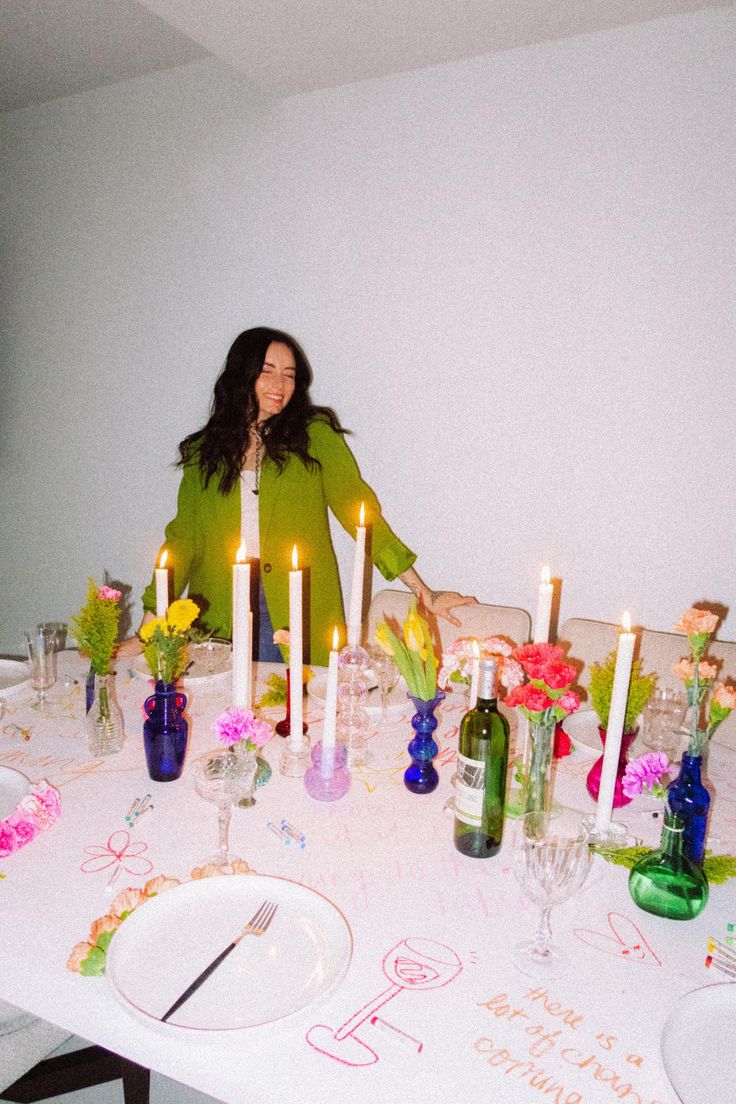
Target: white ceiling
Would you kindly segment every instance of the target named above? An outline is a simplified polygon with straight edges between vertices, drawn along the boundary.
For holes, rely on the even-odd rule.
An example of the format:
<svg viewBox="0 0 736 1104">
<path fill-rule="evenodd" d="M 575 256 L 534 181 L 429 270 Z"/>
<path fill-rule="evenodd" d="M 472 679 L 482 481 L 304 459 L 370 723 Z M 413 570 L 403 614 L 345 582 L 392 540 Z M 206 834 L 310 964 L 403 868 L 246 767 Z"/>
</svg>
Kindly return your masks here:
<svg viewBox="0 0 736 1104">
<path fill-rule="evenodd" d="M 141 0 L 0 0 L 0 111 L 23 107 L 209 57 L 217 58 L 253 82 L 279 94 L 288 95 L 629 24 L 702 9 L 733 6 L 736 0 L 409 0 Z"/>
</svg>

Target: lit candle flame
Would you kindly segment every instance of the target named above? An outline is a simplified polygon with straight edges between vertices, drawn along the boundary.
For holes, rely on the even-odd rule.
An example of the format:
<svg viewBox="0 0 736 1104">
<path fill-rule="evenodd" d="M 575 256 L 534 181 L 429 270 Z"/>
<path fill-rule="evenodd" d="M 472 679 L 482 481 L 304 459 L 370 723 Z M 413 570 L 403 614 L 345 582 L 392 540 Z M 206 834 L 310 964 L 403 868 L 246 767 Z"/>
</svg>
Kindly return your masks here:
<svg viewBox="0 0 736 1104">
<path fill-rule="evenodd" d="M 333 633 L 333 642 L 332 647 L 333 651 L 337 651 L 339 643 L 339 635 L 337 626 L 335 626 Z"/>
<path fill-rule="evenodd" d="M 361 504 L 359 515 L 359 523 L 360 527 L 364 527 L 365 523 L 365 506 L 363 502 Z"/>
<path fill-rule="evenodd" d="M 476 659 L 480 659 L 480 651 L 479 642 L 475 638 L 472 643 L 472 647 L 473 653 Z"/>
<path fill-rule="evenodd" d="M 165 568 L 168 556 L 168 550 L 164 549 L 161 554 L 159 564 L 159 568 Z"/>
<path fill-rule="evenodd" d="M 245 563 L 247 559 L 247 552 L 246 543 L 244 539 L 240 545 L 237 551 L 236 556 L 236 563 L 241 564 Z"/>
<path fill-rule="evenodd" d="M 622 624 L 624 632 L 629 633 L 631 630 L 631 618 L 629 612 L 624 612 L 622 619 Z"/>
<path fill-rule="evenodd" d="M 544 566 L 541 573 L 541 582 L 545 585 L 549 585 L 551 577 L 550 573 L 550 569 L 548 566 Z"/>
<path fill-rule="evenodd" d="M 293 570 L 298 570 L 298 560 L 297 547 L 298 546 L 294 545 L 292 551 L 292 564 Z"/>
</svg>

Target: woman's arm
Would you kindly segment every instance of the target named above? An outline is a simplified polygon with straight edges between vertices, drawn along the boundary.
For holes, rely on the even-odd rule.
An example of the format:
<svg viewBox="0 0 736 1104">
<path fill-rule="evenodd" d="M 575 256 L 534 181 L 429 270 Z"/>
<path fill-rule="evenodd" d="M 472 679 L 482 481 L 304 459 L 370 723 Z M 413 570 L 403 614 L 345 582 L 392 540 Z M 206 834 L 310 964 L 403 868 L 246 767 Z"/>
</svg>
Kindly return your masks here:
<svg viewBox="0 0 736 1104">
<path fill-rule="evenodd" d="M 418 574 L 413 566 L 398 577 L 414 594 L 418 603 L 427 613 L 443 619 L 455 626 L 461 626 L 458 618 L 452 615 L 450 611 L 460 606 L 478 603 L 477 599 L 470 596 L 464 596 L 457 592 L 431 590 Z"/>
</svg>

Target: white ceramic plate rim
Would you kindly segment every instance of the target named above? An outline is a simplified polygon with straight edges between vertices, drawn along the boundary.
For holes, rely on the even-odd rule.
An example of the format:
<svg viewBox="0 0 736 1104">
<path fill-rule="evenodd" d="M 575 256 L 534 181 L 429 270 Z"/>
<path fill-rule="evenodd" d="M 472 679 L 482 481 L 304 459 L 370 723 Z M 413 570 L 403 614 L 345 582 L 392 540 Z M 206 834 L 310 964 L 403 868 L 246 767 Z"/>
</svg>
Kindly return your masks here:
<svg viewBox="0 0 736 1104">
<path fill-rule="evenodd" d="M 26 775 L 12 768 L 0 765 L 0 819 L 4 819 L 14 811 L 20 800 L 30 791 L 30 781 Z"/>
<path fill-rule="evenodd" d="M 275 876 L 250 873 L 243 875 L 234 874 L 185 882 L 157 897 L 152 898 L 128 917 L 111 942 L 107 956 L 106 973 L 116 997 L 127 1011 L 163 1032 L 181 1037 L 187 1035 L 200 1038 L 232 1034 L 288 1019 L 321 1002 L 329 996 L 344 978 L 352 958 L 353 938 L 349 923 L 339 908 L 323 894 L 294 880 Z M 172 908 L 171 901 L 179 898 L 184 908 L 193 908 L 191 899 L 206 894 L 214 882 L 227 882 L 235 887 L 247 880 L 251 888 L 256 882 L 264 884 L 255 896 L 278 901 L 278 884 L 289 886 L 289 893 L 296 891 L 316 900 L 332 914 L 345 940 L 344 950 L 333 975 L 325 986 L 312 1000 L 258 1022 L 225 1026 L 205 1026 L 183 1025 L 171 1022 L 162 1023 L 158 1016 L 137 1004 L 126 995 L 118 976 L 117 959 L 122 957 L 127 943 L 136 938 L 137 928 L 150 922 L 151 908 L 157 908 L 165 913 Z"/>
<path fill-rule="evenodd" d="M 715 1104 L 730 1097 L 712 1094 L 714 1090 L 733 1091 L 732 1068 L 721 1060 L 726 1054 L 732 1055 L 736 1038 L 736 983 L 719 983 L 689 992 L 679 999 L 672 1009 L 663 1026 L 661 1036 L 661 1050 L 664 1067 L 673 1086 L 683 1104 Z M 692 1030 L 698 1028 L 713 1041 L 713 1048 L 718 1051 L 717 1071 L 704 1066 L 704 1054 L 698 1053 L 697 1039 L 693 1039 Z M 719 1040 L 715 1037 L 718 1025 L 714 1021 L 714 1016 L 722 1011 L 721 1023 L 731 1029 L 728 1038 Z M 714 1084 L 704 1081 L 704 1075 L 718 1071 L 722 1074 L 720 1081 Z"/>
<path fill-rule="evenodd" d="M 387 709 L 389 715 L 411 707 L 411 703 L 406 694 L 406 685 L 403 678 L 400 678 L 398 684 L 390 694 Z M 325 703 L 326 691 L 326 673 L 316 673 L 306 684 L 308 695 L 321 705 Z M 381 714 L 380 693 L 374 684 L 369 691 L 369 695 L 373 694 L 374 698 L 367 697 L 362 707 L 370 716 L 377 716 Z M 366 674 L 369 685 L 373 678 L 372 674 L 369 669 Z"/>
<path fill-rule="evenodd" d="M 0 685 L 0 697 L 7 698 L 24 690 L 30 685 L 30 678 L 29 665 L 25 661 L 2 658 L 0 660 L 0 681 L 5 676 L 18 676 L 17 680 L 8 686 L 4 686 Z"/>
<path fill-rule="evenodd" d="M 563 719 L 562 728 L 575 743 L 595 751 L 602 753 L 603 748 L 598 731 L 599 723 L 598 718 L 593 709 L 581 709 Z"/>
</svg>

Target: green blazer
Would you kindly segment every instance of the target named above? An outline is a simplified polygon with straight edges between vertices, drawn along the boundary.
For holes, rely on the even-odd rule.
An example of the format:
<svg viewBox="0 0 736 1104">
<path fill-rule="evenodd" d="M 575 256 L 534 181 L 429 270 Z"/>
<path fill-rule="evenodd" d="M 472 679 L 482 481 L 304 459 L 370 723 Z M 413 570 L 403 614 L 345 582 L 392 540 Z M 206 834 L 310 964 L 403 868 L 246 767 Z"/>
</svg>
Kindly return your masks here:
<svg viewBox="0 0 736 1104">
<path fill-rule="evenodd" d="M 342 436 L 320 417 L 309 426 L 309 454 L 320 463 L 310 471 L 298 457 L 291 456 L 282 470 L 266 456 L 261 470 L 259 492 L 259 525 L 261 576 L 273 629 L 288 628 L 288 579 L 293 544 L 298 546 L 299 566 L 304 572 L 305 663 L 327 664 L 334 624 L 344 629 L 344 614 L 337 561 L 329 532 L 328 506 L 346 531 L 355 536 L 360 502 L 365 502 L 371 559 L 386 579 L 392 580 L 412 566 L 416 555 L 397 538 L 383 518 L 376 494 L 361 478 L 356 461 Z M 205 489 L 197 461 L 186 463 L 179 491 L 176 517 L 166 526 L 165 539 L 175 598 L 185 591 L 203 609 L 201 621 L 216 635 L 232 637 L 232 568 L 240 541 L 241 491 L 239 483 L 225 496 L 214 478 Z M 155 587 L 153 579 L 143 594 L 144 610 L 156 611 Z"/>
</svg>

